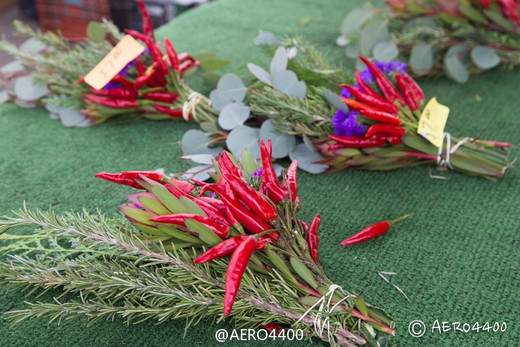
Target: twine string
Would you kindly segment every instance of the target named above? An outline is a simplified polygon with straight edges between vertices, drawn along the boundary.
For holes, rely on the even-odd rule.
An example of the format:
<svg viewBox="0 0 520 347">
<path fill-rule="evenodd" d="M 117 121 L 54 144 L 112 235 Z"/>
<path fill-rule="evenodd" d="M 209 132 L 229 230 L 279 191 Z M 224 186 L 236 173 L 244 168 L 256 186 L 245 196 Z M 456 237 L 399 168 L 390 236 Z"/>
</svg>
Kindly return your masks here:
<svg viewBox="0 0 520 347">
<path fill-rule="evenodd" d="M 473 139 L 469 137 L 466 137 L 460 140 L 452 147 L 452 138 L 450 133 L 444 131 L 443 136 L 443 146 L 439 147 L 437 159 L 437 165 L 448 168 L 453 169 L 451 162 L 451 155 L 463 145 L 468 142 L 472 141 Z M 444 142 L 446 144 L 444 147 Z"/>
<path fill-rule="evenodd" d="M 203 95 L 197 92 L 193 91 L 187 98 L 187 99 L 182 108 L 183 118 L 184 120 L 189 121 L 192 116 L 194 120 L 198 123 L 199 123 L 196 112 L 196 106 L 204 99 Z"/>
</svg>

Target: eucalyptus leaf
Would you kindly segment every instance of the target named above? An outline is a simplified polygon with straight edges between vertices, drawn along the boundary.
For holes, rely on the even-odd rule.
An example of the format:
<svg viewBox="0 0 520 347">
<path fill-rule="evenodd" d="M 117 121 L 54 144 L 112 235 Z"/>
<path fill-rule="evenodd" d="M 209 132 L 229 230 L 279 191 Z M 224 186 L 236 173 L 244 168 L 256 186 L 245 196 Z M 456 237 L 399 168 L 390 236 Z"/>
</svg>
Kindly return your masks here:
<svg viewBox="0 0 520 347">
<path fill-rule="evenodd" d="M 292 97 L 297 97 L 301 99 L 305 98 L 306 92 L 306 84 L 302 81 L 298 81 L 296 74 L 293 71 L 287 70 L 279 72 L 273 76 L 273 87 L 278 90 Z"/>
<path fill-rule="evenodd" d="M 432 69 L 433 65 L 433 51 L 431 46 L 426 44 L 417 44 L 412 47 L 410 58 L 410 66 L 413 71 L 418 75 L 424 75 L 428 73 Z"/>
<path fill-rule="evenodd" d="M 59 114 L 60 111 L 66 108 L 62 106 L 54 104 L 51 102 L 46 102 L 44 108 L 51 113 L 55 114 Z"/>
<path fill-rule="evenodd" d="M 346 16 L 341 24 L 340 29 L 341 35 L 347 37 L 352 33 L 360 29 L 366 21 L 372 17 L 372 11 L 363 8 L 359 8 L 352 11 Z"/>
<path fill-rule="evenodd" d="M 493 48 L 485 46 L 477 46 L 472 49 L 470 54 L 472 60 L 475 65 L 482 69 L 490 69 L 496 66 L 500 63 L 500 58 L 496 51 Z"/>
<path fill-rule="evenodd" d="M 465 58 L 468 54 L 470 52 L 470 48 L 466 45 L 462 44 L 458 44 L 458 45 L 453 46 L 448 49 L 445 55 L 445 58 L 452 57 L 450 56 L 454 56 L 457 58 L 462 62 L 464 62 Z"/>
<path fill-rule="evenodd" d="M 228 104 L 232 102 L 232 100 L 230 99 L 226 99 L 222 98 L 218 90 L 216 89 L 211 92 L 209 96 L 212 103 L 212 107 L 217 110 L 220 111 Z"/>
<path fill-rule="evenodd" d="M 221 99 L 229 99 L 233 100 L 237 102 L 241 102 L 244 98 L 246 93 L 246 89 L 244 84 L 242 80 L 238 76 L 234 74 L 229 73 L 222 76 L 218 83 L 217 88 Z"/>
<path fill-rule="evenodd" d="M 297 145 L 293 151 L 289 155 L 290 160 L 297 160 L 299 165 L 298 167 L 305 171 L 310 173 L 317 174 L 321 173 L 328 169 L 328 165 L 321 164 L 317 164 L 316 162 L 324 159 L 316 152 L 310 151 L 304 143 L 300 143 L 302 144 Z"/>
<path fill-rule="evenodd" d="M 336 109 L 341 109 L 347 111 L 348 111 L 348 108 L 346 104 L 342 102 L 342 98 L 337 94 L 330 91 L 331 90 L 324 89 L 323 88 L 322 93 L 324 97 L 329 103 L 331 105 Z"/>
<path fill-rule="evenodd" d="M 10 96 L 8 91 L 4 90 L 0 92 L 0 104 L 2 104 L 10 100 Z"/>
<path fill-rule="evenodd" d="M 360 53 L 360 49 L 358 44 L 354 44 L 352 43 L 346 47 L 345 52 L 346 56 L 353 59 L 357 58 L 357 57 Z"/>
<path fill-rule="evenodd" d="M 14 85 L 14 92 L 18 98 L 24 101 L 28 101 L 37 100 L 48 94 L 49 91 L 45 83 L 39 83 L 33 84 L 33 75 L 28 75 L 17 78 Z"/>
<path fill-rule="evenodd" d="M 287 64 L 288 62 L 285 47 L 281 46 L 279 47 L 278 47 L 271 61 L 270 66 L 270 72 L 272 76 L 287 69 Z"/>
<path fill-rule="evenodd" d="M 6 74 L 8 74 L 20 72 L 24 70 L 24 67 L 22 61 L 18 60 L 14 60 L 4 65 L 0 68 L 0 72 Z"/>
<path fill-rule="evenodd" d="M 39 52 L 46 48 L 46 45 L 42 42 L 33 37 L 23 42 L 19 47 L 19 49 L 20 49 L 27 52 Z"/>
<path fill-rule="evenodd" d="M 105 39 L 107 33 L 104 27 L 101 23 L 93 21 L 92 21 L 88 23 L 86 33 L 87 33 L 87 37 L 92 41 L 97 42 L 103 42 Z"/>
<path fill-rule="evenodd" d="M 235 128 L 230 132 L 226 140 L 226 144 L 228 149 L 230 150 L 234 157 L 240 157 L 244 149 L 248 149 L 255 158 L 259 158 L 260 156 L 259 142 L 260 130 L 256 128 L 251 127 L 242 125 Z"/>
<path fill-rule="evenodd" d="M 187 155 L 181 156 L 181 159 L 191 160 L 196 163 L 201 164 L 211 165 L 213 164 L 214 156 L 210 154 L 193 154 L 191 155 Z"/>
<path fill-rule="evenodd" d="M 336 40 L 336 45 L 342 47 L 343 47 L 347 46 L 350 42 L 350 40 L 343 36 L 339 36 Z"/>
<path fill-rule="evenodd" d="M 284 158 L 295 148 L 296 144 L 296 139 L 295 135 L 291 135 L 280 132 L 275 128 L 273 121 L 270 119 L 263 123 L 260 129 L 260 137 L 265 143 L 269 139 L 271 139 L 272 147 L 272 158 Z"/>
<path fill-rule="evenodd" d="M 303 142 L 309 151 L 314 152 L 316 152 L 316 150 L 313 144 L 311 139 L 310 139 L 308 135 L 304 134 L 303 133 L 302 139 L 303 137 Z"/>
<path fill-rule="evenodd" d="M 183 176 L 189 179 L 192 179 L 200 181 L 205 181 L 209 179 L 210 177 L 210 173 L 214 173 L 215 171 L 212 165 L 200 165 L 192 167 L 183 173 Z"/>
<path fill-rule="evenodd" d="M 396 44 L 392 42 L 379 42 L 374 46 L 373 53 L 374 58 L 378 60 L 387 62 L 394 59 L 398 56 L 399 52 L 398 48 Z"/>
<path fill-rule="evenodd" d="M 261 30 L 259 30 L 257 37 L 253 40 L 254 44 L 258 46 L 263 45 L 276 45 L 278 41 L 275 35 L 271 32 L 265 32 Z"/>
<path fill-rule="evenodd" d="M 385 21 L 379 20 L 374 20 L 367 24 L 363 29 L 361 33 L 360 40 L 360 50 L 362 55 L 366 56 L 370 56 L 374 47 L 378 43 L 383 42 L 387 42 L 389 39 L 387 24 Z"/>
<path fill-rule="evenodd" d="M 296 57 L 298 50 L 296 47 L 287 47 L 286 50 L 286 55 L 287 59 L 294 59 L 292 58 Z"/>
<path fill-rule="evenodd" d="M 223 108 L 220 112 L 218 119 L 218 125 L 225 130 L 230 130 L 236 127 L 242 125 L 249 118 L 250 112 L 249 107 L 242 103 L 230 103 Z"/>
<path fill-rule="evenodd" d="M 205 132 L 215 132 L 218 130 L 216 124 L 212 122 L 204 122 L 200 123 L 200 128 Z"/>
<path fill-rule="evenodd" d="M 448 56 L 450 57 L 445 57 L 444 61 L 445 65 L 445 70 L 448 76 L 460 83 L 464 83 L 468 81 L 469 77 L 469 73 L 465 65 L 454 55 Z"/>
<path fill-rule="evenodd" d="M 181 145 L 182 151 L 184 155 L 203 154 L 210 154 L 214 156 L 224 149 L 221 147 L 210 148 L 211 140 L 202 130 L 191 129 L 185 133 L 181 141 Z"/>
<path fill-rule="evenodd" d="M 60 119 L 62 123 L 65 127 L 85 127 L 91 125 L 87 117 L 72 106 L 73 107 L 62 108 L 58 113 Z"/>
<path fill-rule="evenodd" d="M 250 72 L 259 80 L 271 86 L 272 86 L 272 79 L 270 74 L 265 70 L 261 67 L 257 65 L 252 63 L 248 63 L 247 66 Z"/>
</svg>

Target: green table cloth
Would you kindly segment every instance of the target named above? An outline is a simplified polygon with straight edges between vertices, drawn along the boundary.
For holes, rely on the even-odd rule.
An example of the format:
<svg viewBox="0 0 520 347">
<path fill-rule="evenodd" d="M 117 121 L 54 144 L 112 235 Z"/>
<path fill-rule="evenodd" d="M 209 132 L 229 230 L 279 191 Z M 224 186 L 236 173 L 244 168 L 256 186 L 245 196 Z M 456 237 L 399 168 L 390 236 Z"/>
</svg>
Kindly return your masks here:
<svg viewBox="0 0 520 347">
<path fill-rule="evenodd" d="M 514 166 L 497 183 L 456 173 L 448 173 L 446 181 L 429 178 L 430 167 L 415 167 L 388 172 L 353 171 L 326 175 L 315 175 L 299 172 L 300 196 L 303 202 L 302 218 L 309 220 L 319 212 L 322 216 L 320 261 L 332 280 L 346 288 L 362 294 L 368 302 L 386 309 L 396 320 L 396 335 L 392 342 L 400 346 L 511 346 L 520 341 L 520 300 L 518 296 L 520 255 L 520 172 Z M 99 209 L 110 216 L 120 215 L 116 208 L 132 190 L 93 178 L 96 172 L 165 168 L 167 172 L 180 172 L 189 167 L 180 158 L 180 139 L 187 130 L 196 128 L 195 124 L 180 122 L 157 122 L 142 120 L 121 125 L 105 124 L 92 128 L 66 129 L 41 109 L 20 109 L 13 105 L 2 105 L 0 109 L 0 213 L 10 215 L 10 211 L 21 207 L 24 200 L 31 209 L 52 207 L 58 212 Z M 359 1 L 263 0 L 218 0 L 207 6 L 186 13 L 156 31 L 159 37 L 169 37 L 179 51 L 197 52 L 216 51 L 233 64 L 226 69 L 246 76 L 248 61 L 267 66 L 270 58 L 252 43 L 259 29 L 273 32 L 278 36 L 300 34 L 327 52 L 328 59 L 352 69 L 353 65 L 334 44 L 341 21 L 350 10 L 360 5 Z M 468 84 L 459 85 L 445 78 L 420 82 L 427 95 L 452 108 L 446 129 L 456 136 L 471 136 L 513 143 L 512 156 L 519 156 L 520 132 L 520 102 L 518 95 L 520 72 L 495 69 L 471 78 Z M 184 321 L 172 321 L 157 326 L 151 321 L 136 325 L 125 325 L 122 319 L 98 322 L 90 326 L 80 319 L 48 324 L 47 320 L 31 320 L 13 331 L 6 320 L 0 318 L 0 346 L 130 346 L 219 345 L 213 334 L 221 328 L 231 331 L 232 327 L 225 322 L 212 326 L 204 321 L 184 332 Z M 396 226 L 384 236 L 366 243 L 344 248 L 339 246 L 340 241 L 376 221 L 398 217 L 408 213 L 416 214 Z M 39 298 L 0 288 L 1 313 L 24 306 L 23 301 L 49 300 L 60 293 L 50 292 Z M 470 331 L 466 333 L 455 330 L 454 322 L 482 325 L 507 322 L 506 332 Z M 423 320 L 427 330 L 421 338 L 412 337 L 407 329 L 413 320 Z M 235 340 L 225 345 L 306 345 L 310 342 L 239 342 Z M 378 271 L 396 272 L 395 276 L 386 276 L 407 294 L 412 303 L 378 275 Z M 451 331 L 442 332 L 435 326 L 447 321 Z M 196 80 L 194 88 L 207 92 Z"/>
</svg>

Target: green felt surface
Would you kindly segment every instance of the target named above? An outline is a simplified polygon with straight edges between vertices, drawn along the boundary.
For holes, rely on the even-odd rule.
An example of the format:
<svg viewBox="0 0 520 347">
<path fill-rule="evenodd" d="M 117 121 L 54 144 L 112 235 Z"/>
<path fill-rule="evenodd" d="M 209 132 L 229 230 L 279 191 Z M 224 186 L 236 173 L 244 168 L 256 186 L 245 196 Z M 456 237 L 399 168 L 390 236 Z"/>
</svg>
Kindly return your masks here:
<svg viewBox="0 0 520 347">
<path fill-rule="evenodd" d="M 520 173 L 515 166 L 497 183 L 460 174 L 447 174 L 449 180 L 430 179 L 428 167 L 416 167 L 392 172 L 367 172 L 357 171 L 317 176 L 299 172 L 300 196 L 303 202 L 302 217 L 310 220 L 317 212 L 322 214 L 320 260 L 325 270 L 336 283 L 362 294 L 371 303 L 386 309 L 396 320 L 397 332 L 393 342 L 400 346 L 513 346 L 520 341 L 519 317 L 520 211 Z M 117 207 L 131 190 L 92 178 L 97 171 L 146 170 L 161 167 L 172 173 L 189 167 L 180 160 L 180 140 L 184 132 L 197 126 L 180 122 L 155 122 L 143 120 L 123 125 L 104 124 L 94 128 L 66 129 L 58 122 L 50 120 L 44 110 L 22 110 L 12 105 L 0 106 L 0 214 L 9 214 L 10 210 L 20 208 L 25 199 L 29 208 L 53 208 L 60 212 L 85 208 L 92 211 L 98 208 L 108 215 L 118 215 Z M 277 34 L 301 34 L 328 51 L 330 60 L 352 66 L 343 60 L 341 49 L 334 46 L 339 24 L 348 11 L 358 5 L 358 1 L 263 0 L 218 0 L 205 7 L 188 12 L 158 30 L 159 36 L 169 36 L 179 51 L 199 52 L 215 50 L 223 57 L 234 61 L 228 70 L 245 74 L 247 61 L 267 66 L 269 60 L 252 42 L 259 28 Z M 464 86 L 445 79 L 420 82 L 426 93 L 452 108 L 447 130 L 457 136 L 471 136 L 513 143 L 512 156 L 520 156 L 520 102 L 518 95 L 520 72 L 495 70 L 474 77 Z M 40 320 L 30 321 L 13 331 L 5 320 L 0 319 L 0 346 L 135 346 L 218 345 L 213 336 L 218 328 L 231 329 L 226 323 L 215 326 L 203 322 L 189 330 L 183 341 L 184 323 L 173 321 L 158 326 L 150 322 L 126 327 L 121 320 L 99 322 L 87 328 L 85 320 L 71 320 L 58 324 Z M 345 248 L 338 246 L 340 241 L 373 222 L 397 217 L 412 212 L 416 215 L 398 224 L 384 236 L 367 243 Z M 431 332 L 434 320 L 466 323 L 507 322 L 507 332 Z M 13 291 L 0 290 L 0 312 L 22 307 L 24 300 L 39 300 Z M 408 324 L 415 319 L 424 320 L 429 330 L 418 340 L 408 335 Z M 394 288 L 379 277 L 377 271 L 396 272 L 391 278 L 410 298 L 412 305 Z M 306 345 L 310 343 L 268 342 L 273 345 Z M 263 345 L 267 343 L 241 343 L 234 341 L 224 345 Z M 51 300 L 52 293 L 38 299 Z"/>
</svg>

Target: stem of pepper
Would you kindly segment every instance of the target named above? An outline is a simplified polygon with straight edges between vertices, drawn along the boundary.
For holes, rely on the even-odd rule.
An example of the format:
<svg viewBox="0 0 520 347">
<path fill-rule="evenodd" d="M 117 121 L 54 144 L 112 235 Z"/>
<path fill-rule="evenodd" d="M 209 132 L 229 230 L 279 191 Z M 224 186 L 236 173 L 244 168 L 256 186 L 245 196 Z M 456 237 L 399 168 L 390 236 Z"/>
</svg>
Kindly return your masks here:
<svg viewBox="0 0 520 347">
<path fill-rule="evenodd" d="M 414 215 L 414 213 L 410 213 L 392 220 L 389 220 L 388 223 L 389 223 L 391 227 L 392 226 L 396 223 L 409 217 Z"/>
</svg>

